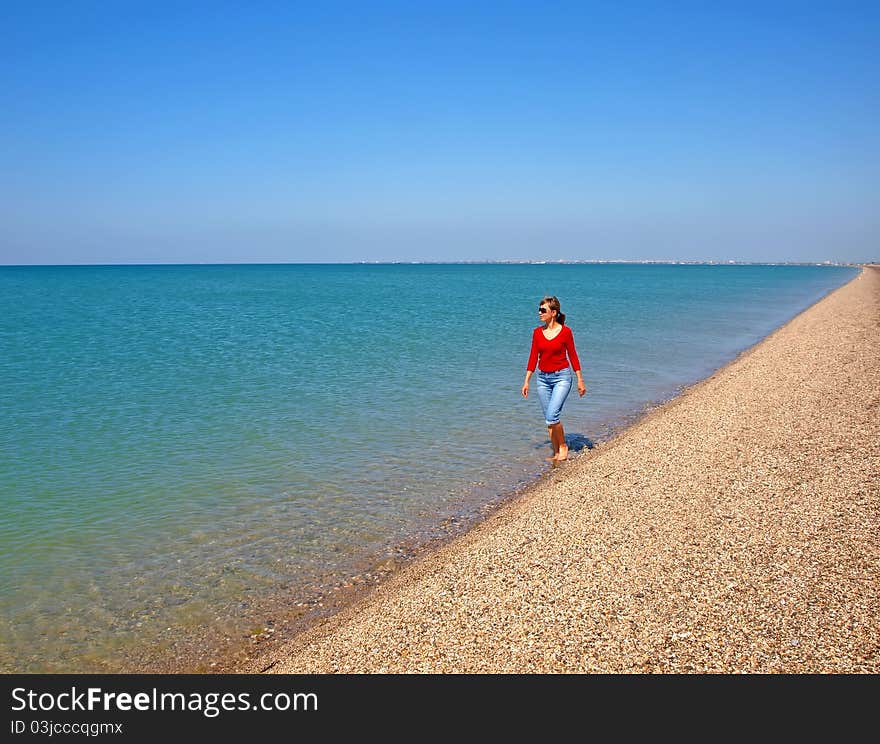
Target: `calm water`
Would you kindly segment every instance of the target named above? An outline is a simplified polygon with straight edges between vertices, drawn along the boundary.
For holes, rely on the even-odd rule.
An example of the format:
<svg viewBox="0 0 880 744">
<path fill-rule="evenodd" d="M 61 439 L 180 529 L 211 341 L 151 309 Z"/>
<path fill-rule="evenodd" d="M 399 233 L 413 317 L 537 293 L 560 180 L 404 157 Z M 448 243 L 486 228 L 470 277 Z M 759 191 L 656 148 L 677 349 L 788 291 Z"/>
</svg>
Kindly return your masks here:
<svg viewBox="0 0 880 744">
<path fill-rule="evenodd" d="M 798 266 L 570 265 L 339 265 L 104 267 L 0 267 L 0 671 L 114 670 L 148 649 L 167 649 L 186 631 L 240 635 L 267 597 L 334 582 L 405 539 L 480 506 L 537 477 L 550 450 L 534 385 L 528 401 L 519 395 L 538 301 L 545 294 L 558 294 L 576 340 L 588 388 L 587 397 L 569 396 L 563 420 L 575 443 L 605 439 L 623 421 L 711 372 L 858 272 L 853 268 Z"/>
</svg>

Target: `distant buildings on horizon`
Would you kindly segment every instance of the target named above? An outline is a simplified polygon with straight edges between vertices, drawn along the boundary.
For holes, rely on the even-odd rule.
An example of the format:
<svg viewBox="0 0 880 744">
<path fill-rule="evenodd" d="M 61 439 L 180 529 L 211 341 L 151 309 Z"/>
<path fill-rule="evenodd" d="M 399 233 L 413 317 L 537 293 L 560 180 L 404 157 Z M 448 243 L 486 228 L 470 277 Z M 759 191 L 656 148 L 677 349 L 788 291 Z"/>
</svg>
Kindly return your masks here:
<svg viewBox="0 0 880 744">
<path fill-rule="evenodd" d="M 730 260 L 696 260 L 650 259 L 637 260 L 631 259 L 550 259 L 546 260 L 524 259 L 475 259 L 473 260 L 452 260 L 448 261 L 420 260 L 366 260 L 351 262 L 358 264 L 518 264 L 533 265 L 556 264 L 634 264 L 638 265 L 655 264 L 688 265 L 781 265 L 836 266 L 854 266 L 863 265 L 863 262 L 830 261 L 752 261 Z M 864 265 L 872 265 L 872 261 Z"/>
</svg>

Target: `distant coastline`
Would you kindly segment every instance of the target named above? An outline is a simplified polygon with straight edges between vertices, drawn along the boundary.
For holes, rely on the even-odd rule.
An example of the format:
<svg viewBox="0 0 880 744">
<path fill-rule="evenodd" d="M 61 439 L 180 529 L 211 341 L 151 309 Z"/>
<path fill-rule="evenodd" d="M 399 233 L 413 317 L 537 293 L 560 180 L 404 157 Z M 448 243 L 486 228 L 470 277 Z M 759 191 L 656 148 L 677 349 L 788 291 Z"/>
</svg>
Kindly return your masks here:
<svg viewBox="0 0 880 744">
<path fill-rule="evenodd" d="M 487 259 L 483 260 L 462 260 L 440 261 L 418 260 L 370 260 L 330 262 L 322 261 L 306 262 L 302 261 L 280 262 L 159 262 L 89 263 L 62 264 L 46 263 L 0 263 L 0 268 L 31 267 L 59 268 L 98 267 L 225 266 L 257 266 L 368 265 L 552 265 L 579 264 L 614 265 L 676 265 L 710 266 L 825 266 L 854 267 L 875 265 L 875 262 L 850 261 L 754 261 L 728 260 L 689 260 L 655 259 L 634 260 L 620 259 Z"/>
</svg>

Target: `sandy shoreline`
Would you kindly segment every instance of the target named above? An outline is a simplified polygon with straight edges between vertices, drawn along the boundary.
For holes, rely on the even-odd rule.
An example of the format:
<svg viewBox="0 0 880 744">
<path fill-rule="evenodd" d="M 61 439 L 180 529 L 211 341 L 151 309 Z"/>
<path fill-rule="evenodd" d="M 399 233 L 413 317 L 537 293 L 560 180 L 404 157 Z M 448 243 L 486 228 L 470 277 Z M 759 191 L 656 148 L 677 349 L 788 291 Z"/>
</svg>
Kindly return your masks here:
<svg viewBox="0 0 880 744">
<path fill-rule="evenodd" d="M 649 671 L 878 672 L 880 661 L 880 268 L 866 268 L 858 277 L 801 314 L 727 366 L 652 413 L 608 443 L 569 462 L 469 532 L 401 570 L 359 602 L 240 666 L 236 671 L 309 672 L 619 672 Z"/>
</svg>

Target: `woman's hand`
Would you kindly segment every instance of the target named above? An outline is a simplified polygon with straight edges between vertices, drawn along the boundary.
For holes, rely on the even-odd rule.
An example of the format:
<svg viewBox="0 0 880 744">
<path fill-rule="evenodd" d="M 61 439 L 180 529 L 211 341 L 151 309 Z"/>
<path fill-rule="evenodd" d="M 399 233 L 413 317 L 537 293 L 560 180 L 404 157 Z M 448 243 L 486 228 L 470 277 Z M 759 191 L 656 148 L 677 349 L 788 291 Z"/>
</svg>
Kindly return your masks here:
<svg viewBox="0 0 880 744">
<path fill-rule="evenodd" d="M 586 392 L 586 387 L 583 380 L 582 375 L 578 374 L 577 388 L 580 397 L 584 396 Z"/>
<path fill-rule="evenodd" d="M 533 371 L 527 370 L 525 376 L 523 385 L 521 391 L 523 398 L 528 398 L 528 390 L 531 376 Z"/>
</svg>

